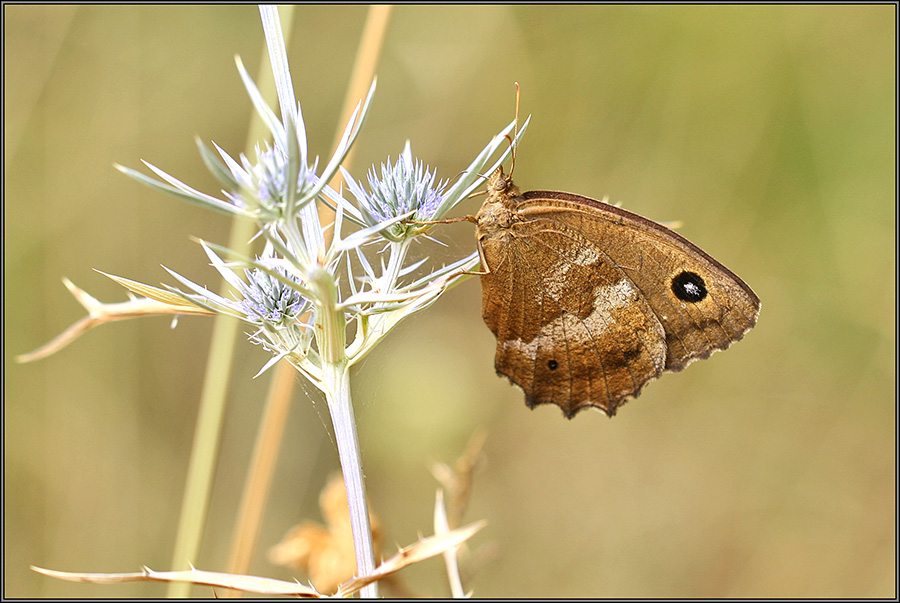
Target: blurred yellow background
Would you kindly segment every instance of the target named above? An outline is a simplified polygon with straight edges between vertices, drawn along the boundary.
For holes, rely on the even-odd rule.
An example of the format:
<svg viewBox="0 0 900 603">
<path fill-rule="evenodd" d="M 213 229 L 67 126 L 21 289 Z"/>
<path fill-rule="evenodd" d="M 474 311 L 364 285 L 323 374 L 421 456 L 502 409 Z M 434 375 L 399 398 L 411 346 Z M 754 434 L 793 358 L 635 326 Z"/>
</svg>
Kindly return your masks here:
<svg viewBox="0 0 900 603">
<path fill-rule="evenodd" d="M 523 189 L 558 189 L 614 201 L 652 219 L 685 223 L 679 231 L 741 276 L 763 300 L 758 326 L 730 350 L 653 383 L 612 420 L 590 411 L 566 421 L 556 406 L 527 410 L 521 393 L 493 371 L 494 339 L 480 318 L 480 286 L 473 278 L 397 328 L 354 375 L 354 395 L 371 504 L 384 522 L 389 552 L 431 531 L 435 482 L 428 463 L 455 460 L 478 427 L 489 433 L 466 519 L 489 521 L 472 542 L 465 587 L 484 597 L 895 597 L 896 563 L 895 5 L 874 6 L 762 6 L 394 7 L 378 72 L 378 90 L 357 146 L 356 178 L 372 163 L 395 158 L 408 138 L 416 155 L 452 179 L 513 116 L 515 80 L 522 88 L 521 114 L 534 116 L 518 151 L 515 178 Z M 237 53 L 255 76 L 265 43 L 255 6 L 4 6 L 4 10 L 4 596 L 9 597 L 138 597 L 163 595 L 164 585 L 143 583 L 102 586 L 61 582 L 32 573 L 29 564 L 67 571 L 118 572 L 169 568 L 212 320 L 184 317 L 174 331 L 165 317 L 103 325 L 49 359 L 21 366 L 13 358 L 48 341 L 83 314 L 59 280 L 65 275 L 103 301 L 123 301 L 124 291 L 92 268 L 150 283 L 173 282 L 159 264 L 217 288 L 216 274 L 191 236 L 226 243 L 228 220 L 142 187 L 114 170 L 113 161 L 138 168 L 143 157 L 206 193 L 219 191 L 195 150 L 195 134 L 237 155 L 243 146 L 252 108 L 233 64 Z M 289 53 L 313 154 L 328 156 L 367 7 L 298 7 Z M 266 561 L 265 552 L 294 522 L 319 518 L 317 494 L 338 465 L 322 401 L 301 385 L 296 396 L 252 573 L 288 580 L 293 574 Z M 222 571 L 268 376 L 251 379 L 268 358 L 263 349 L 240 341 L 209 521 L 198 568 Z M 447 596 L 442 562 L 433 559 L 400 574 L 415 593 Z M 471 225 L 455 225 L 439 233 L 451 245 L 442 262 L 475 250 Z M 475 213 L 481 200 L 473 198 L 457 212 Z"/>
</svg>

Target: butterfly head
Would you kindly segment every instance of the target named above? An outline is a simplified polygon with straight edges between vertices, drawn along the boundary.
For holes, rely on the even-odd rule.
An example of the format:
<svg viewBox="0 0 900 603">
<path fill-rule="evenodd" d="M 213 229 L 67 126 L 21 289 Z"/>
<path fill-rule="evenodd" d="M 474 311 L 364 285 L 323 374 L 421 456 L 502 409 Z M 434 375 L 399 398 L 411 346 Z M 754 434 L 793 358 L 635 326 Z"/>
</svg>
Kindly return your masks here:
<svg viewBox="0 0 900 603">
<path fill-rule="evenodd" d="M 502 166 L 498 166 L 496 170 L 488 177 L 487 190 L 489 198 L 498 197 L 513 197 L 519 194 L 518 188 L 514 184 L 511 176 L 504 173 Z"/>
</svg>

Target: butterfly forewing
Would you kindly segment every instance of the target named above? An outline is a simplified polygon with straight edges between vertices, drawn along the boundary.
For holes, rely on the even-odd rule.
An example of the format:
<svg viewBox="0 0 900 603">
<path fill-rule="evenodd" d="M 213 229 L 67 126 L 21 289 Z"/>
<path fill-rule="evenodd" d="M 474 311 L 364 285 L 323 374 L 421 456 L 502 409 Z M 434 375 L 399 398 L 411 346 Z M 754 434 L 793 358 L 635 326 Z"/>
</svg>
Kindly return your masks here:
<svg viewBox="0 0 900 603">
<path fill-rule="evenodd" d="M 680 235 L 641 216 L 602 202 L 572 194 L 549 191 L 531 191 L 524 194 L 518 207 L 520 214 L 528 220 L 547 220 L 564 225 L 578 232 L 591 234 L 591 239 L 605 242 L 603 249 L 609 260 L 622 269 L 641 292 L 665 329 L 667 349 L 666 370 L 679 370 L 695 359 L 704 358 L 740 339 L 755 324 L 759 310 L 759 299 L 743 281 L 728 269 Z M 706 291 L 702 299 L 688 301 L 678 297 L 673 281 L 683 274 L 697 275 Z"/>
</svg>

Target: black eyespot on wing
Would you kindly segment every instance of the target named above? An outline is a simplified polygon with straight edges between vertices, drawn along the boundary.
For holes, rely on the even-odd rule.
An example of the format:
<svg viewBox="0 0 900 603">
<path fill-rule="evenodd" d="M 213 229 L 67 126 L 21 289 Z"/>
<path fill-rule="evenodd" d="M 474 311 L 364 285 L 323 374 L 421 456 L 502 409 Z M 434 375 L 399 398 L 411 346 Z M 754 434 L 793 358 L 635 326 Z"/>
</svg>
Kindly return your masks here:
<svg viewBox="0 0 900 603">
<path fill-rule="evenodd" d="M 677 298 L 683 301 L 691 303 L 696 303 L 702 301 L 707 296 L 708 292 L 703 279 L 698 275 L 692 272 L 687 271 L 683 271 L 672 279 L 671 287 Z"/>
<path fill-rule="evenodd" d="M 556 370 L 558 367 L 558 362 L 555 360 L 552 360 L 552 359 L 548 361 L 548 368 L 551 370 Z"/>
</svg>

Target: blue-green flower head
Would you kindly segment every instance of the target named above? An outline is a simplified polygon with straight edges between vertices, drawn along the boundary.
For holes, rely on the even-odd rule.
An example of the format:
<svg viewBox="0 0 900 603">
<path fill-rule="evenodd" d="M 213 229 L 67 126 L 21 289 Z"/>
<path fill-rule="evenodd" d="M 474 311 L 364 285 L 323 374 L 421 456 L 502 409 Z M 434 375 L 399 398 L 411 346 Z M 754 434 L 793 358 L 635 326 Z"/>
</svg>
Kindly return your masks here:
<svg viewBox="0 0 900 603">
<path fill-rule="evenodd" d="M 300 317 L 309 310 L 310 304 L 297 290 L 270 274 L 258 269 L 245 270 L 247 285 L 242 290 L 243 298 L 241 305 L 248 318 L 253 319 L 276 326 L 283 326 L 296 324 Z M 288 279 L 293 279 L 284 268 L 275 268 L 279 274 Z"/>
<path fill-rule="evenodd" d="M 287 192 L 288 157 L 284 150 L 278 145 L 271 147 L 267 144 L 264 149 L 257 148 L 258 162 L 254 164 L 242 153 L 240 157 L 241 165 L 234 162 L 228 164 L 233 176 L 242 188 L 233 194 L 227 194 L 233 203 L 241 207 L 259 207 L 260 210 L 270 214 L 280 214 Z M 314 165 L 305 169 L 301 166 L 297 184 L 298 196 L 302 196 L 304 192 L 312 188 L 319 181 L 316 175 L 317 159 Z M 243 197 L 248 194 L 255 197 L 252 201 Z"/>
<path fill-rule="evenodd" d="M 391 165 L 389 157 L 386 164 L 382 163 L 380 176 L 373 165 L 368 174 L 369 194 L 365 191 L 362 185 L 351 178 L 346 178 L 348 188 L 357 200 L 367 223 L 372 226 L 413 212 L 409 219 L 419 221 L 432 220 L 443 199 L 442 194 L 446 181 L 435 184 L 436 170 L 431 171 L 419 160 L 414 160 L 408 141 L 403 151 L 395 164 Z M 416 235 L 426 230 L 427 226 L 402 222 L 389 226 L 383 233 L 389 240 L 400 241 Z"/>
</svg>

